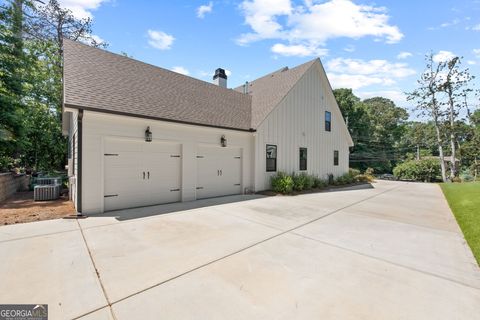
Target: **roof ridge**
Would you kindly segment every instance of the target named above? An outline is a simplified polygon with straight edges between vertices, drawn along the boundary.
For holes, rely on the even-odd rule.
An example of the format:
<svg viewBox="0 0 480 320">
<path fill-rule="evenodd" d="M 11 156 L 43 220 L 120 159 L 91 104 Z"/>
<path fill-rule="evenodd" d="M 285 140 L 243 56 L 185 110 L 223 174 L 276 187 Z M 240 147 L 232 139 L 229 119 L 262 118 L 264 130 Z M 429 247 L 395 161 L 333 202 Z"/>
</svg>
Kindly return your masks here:
<svg viewBox="0 0 480 320">
<path fill-rule="evenodd" d="M 166 71 L 173 74 L 203 83 L 217 88 L 221 88 L 223 90 L 227 90 L 230 92 L 235 92 L 235 94 L 239 94 L 244 95 L 233 88 L 227 88 L 221 87 L 215 84 L 187 75 L 182 74 L 156 65 L 129 57 L 118 53 L 112 52 L 108 50 L 95 47 L 91 46 L 80 41 L 73 40 L 68 38 L 64 38 L 64 42 L 66 40 L 73 43 L 92 49 L 105 53 L 124 59 L 137 63 L 139 63 L 151 67 L 159 69 Z"/>
<path fill-rule="evenodd" d="M 293 71 L 308 64 L 312 64 L 316 61 L 320 59 L 318 57 L 303 63 L 290 68 L 287 66 L 281 68 L 262 76 L 250 81 L 247 83 L 252 84 L 257 81 L 260 80 L 267 78 L 279 73 Z M 244 85 L 245 84 L 243 84 L 232 89 L 237 90 L 243 89 Z"/>
</svg>

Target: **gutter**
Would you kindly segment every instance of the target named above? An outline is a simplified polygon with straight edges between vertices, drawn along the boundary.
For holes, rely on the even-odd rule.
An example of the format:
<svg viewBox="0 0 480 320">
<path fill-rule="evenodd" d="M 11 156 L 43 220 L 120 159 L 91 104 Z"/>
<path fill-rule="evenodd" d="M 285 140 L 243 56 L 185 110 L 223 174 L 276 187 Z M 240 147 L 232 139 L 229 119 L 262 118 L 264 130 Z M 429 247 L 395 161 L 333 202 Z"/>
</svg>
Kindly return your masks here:
<svg viewBox="0 0 480 320">
<path fill-rule="evenodd" d="M 69 104 L 66 104 L 65 106 L 83 111 L 83 110 L 109 114 L 138 118 L 168 122 L 182 124 L 198 126 L 215 128 L 246 132 L 256 132 L 256 129 L 250 128 L 249 129 L 235 128 L 231 127 L 214 125 L 204 124 L 186 121 L 177 120 L 169 119 L 158 117 L 142 115 L 125 112 L 116 111 L 87 107 Z"/>
<path fill-rule="evenodd" d="M 77 216 L 82 216 L 82 176 L 83 168 L 82 169 L 83 158 L 83 110 L 79 109 L 78 113 L 77 122 L 77 136 L 78 134 L 77 143 L 77 182 L 76 180 L 77 186 Z"/>
</svg>

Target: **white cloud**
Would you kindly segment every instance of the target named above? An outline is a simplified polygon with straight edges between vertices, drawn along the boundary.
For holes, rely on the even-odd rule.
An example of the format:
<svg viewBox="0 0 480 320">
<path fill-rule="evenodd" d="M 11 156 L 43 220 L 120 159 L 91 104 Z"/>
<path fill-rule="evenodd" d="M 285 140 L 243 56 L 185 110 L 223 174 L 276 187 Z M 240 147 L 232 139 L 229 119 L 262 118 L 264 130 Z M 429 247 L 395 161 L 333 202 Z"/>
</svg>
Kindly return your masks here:
<svg viewBox="0 0 480 320">
<path fill-rule="evenodd" d="M 276 21 L 277 16 L 287 16 L 291 14 L 292 8 L 290 0 L 254 0 L 252 1 L 243 1 L 240 6 L 245 16 L 245 23 L 251 27 L 254 33 L 245 34 L 241 35 L 237 42 L 240 44 L 246 44 L 252 41 L 271 38 L 280 38 L 282 37 L 281 33 L 283 32 L 281 24 Z"/>
<path fill-rule="evenodd" d="M 480 31 L 480 24 L 478 24 L 474 26 L 471 28 L 471 30 L 476 31 Z"/>
<path fill-rule="evenodd" d="M 71 10 L 74 16 L 78 18 L 92 18 L 92 11 L 96 9 L 104 2 L 108 1 L 110 0 L 59 0 L 60 5 L 64 8 Z"/>
<path fill-rule="evenodd" d="M 190 74 L 188 70 L 184 67 L 180 66 L 176 66 L 171 69 L 171 70 L 178 73 L 185 75 L 189 75 Z"/>
<path fill-rule="evenodd" d="M 356 50 L 355 46 L 351 45 L 347 45 L 349 46 L 346 46 L 343 50 L 350 53 L 355 51 Z"/>
<path fill-rule="evenodd" d="M 477 58 L 480 58 L 480 49 L 473 49 L 472 51 Z"/>
<path fill-rule="evenodd" d="M 149 37 L 148 43 L 153 47 L 161 50 L 165 50 L 170 49 L 172 44 L 175 39 L 172 35 L 166 34 L 165 32 L 161 31 L 152 30 L 148 30 L 148 39 Z"/>
<path fill-rule="evenodd" d="M 209 5 L 202 5 L 197 8 L 197 17 L 203 19 L 207 13 L 211 13 L 213 9 L 213 2 L 210 1 L 208 4 Z"/>
<path fill-rule="evenodd" d="M 405 52 L 401 52 L 397 55 L 397 59 L 405 59 L 412 56 L 412 53 L 408 52 L 403 51 Z"/>
<path fill-rule="evenodd" d="M 415 70 L 411 69 L 406 63 L 392 63 L 385 60 L 374 60 L 366 61 L 359 59 L 334 58 L 326 63 L 329 78 L 335 88 L 345 87 L 355 89 L 366 87 L 372 85 L 390 86 L 395 84 L 397 80 L 416 74 Z"/>
<path fill-rule="evenodd" d="M 391 63 L 386 60 L 374 60 L 366 61 L 359 59 L 354 59 L 336 58 L 328 61 L 327 66 L 328 70 L 335 72 L 368 75 L 379 75 L 377 74 L 386 75 L 395 78 L 401 78 L 416 74 L 415 70 L 409 68 L 406 63 Z"/>
<path fill-rule="evenodd" d="M 226 69 L 224 69 L 225 71 L 226 76 L 229 77 L 233 74 L 232 73 L 230 70 Z"/>
<path fill-rule="evenodd" d="M 356 4 L 350 0 L 332 0 L 321 3 L 315 3 L 311 1 L 306 1 L 304 6 L 293 6 L 290 0 L 244 0 L 240 6 L 245 18 L 245 23 L 251 28 L 253 32 L 242 35 L 237 39 L 237 43 L 244 45 L 254 41 L 266 39 L 277 39 L 287 41 L 289 46 L 301 46 L 308 47 L 312 53 L 324 46 L 328 40 L 342 37 L 358 39 L 367 36 L 373 36 L 377 40 L 382 39 L 388 43 L 395 43 L 401 40 L 403 36 L 397 26 L 391 25 L 385 8 Z M 298 50 L 300 55 L 304 54 L 306 50 Z"/>
<path fill-rule="evenodd" d="M 449 21 L 441 24 L 440 27 L 443 28 L 444 28 L 456 25 L 460 23 L 461 22 L 460 19 L 454 19 L 451 21 Z"/>
<path fill-rule="evenodd" d="M 472 60 L 468 60 L 467 63 L 467 64 L 472 65 L 476 65 L 477 64 L 476 61 Z"/>
<path fill-rule="evenodd" d="M 328 54 L 328 49 L 322 48 L 318 48 L 314 46 L 309 47 L 305 45 L 300 44 L 296 45 L 286 45 L 278 43 L 271 47 L 271 52 L 285 56 L 298 56 L 302 57 L 311 56 L 324 56 Z"/>
<path fill-rule="evenodd" d="M 452 59 L 456 56 L 453 52 L 441 50 L 436 54 L 433 57 L 433 61 L 438 63 L 440 62 L 444 62 L 448 61 Z"/>
</svg>

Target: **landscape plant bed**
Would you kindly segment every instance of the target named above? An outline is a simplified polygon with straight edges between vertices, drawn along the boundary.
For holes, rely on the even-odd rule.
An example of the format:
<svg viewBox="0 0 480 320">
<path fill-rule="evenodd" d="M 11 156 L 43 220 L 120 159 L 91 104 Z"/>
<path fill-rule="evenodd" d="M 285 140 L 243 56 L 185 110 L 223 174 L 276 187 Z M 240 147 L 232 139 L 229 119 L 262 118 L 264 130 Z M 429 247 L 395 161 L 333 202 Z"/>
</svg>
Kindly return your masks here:
<svg viewBox="0 0 480 320">
<path fill-rule="evenodd" d="M 334 191 L 338 189 L 343 189 L 356 186 L 371 186 L 371 182 L 355 182 L 355 183 L 340 185 L 329 185 L 328 187 L 320 188 L 314 188 L 306 190 L 298 191 L 293 191 L 289 194 L 285 194 L 271 190 L 268 190 L 256 192 L 256 194 L 260 195 L 271 196 L 294 196 L 298 195 L 316 193 Z"/>
<path fill-rule="evenodd" d="M 33 192 L 28 192 L 18 192 L 11 197 L 0 204 L 0 225 L 6 225 L 37 221 L 63 218 L 75 214 L 75 210 L 72 203 L 68 198 L 68 195 L 62 195 L 60 199 L 48 201 L 33 201 Z"/>
</svg>

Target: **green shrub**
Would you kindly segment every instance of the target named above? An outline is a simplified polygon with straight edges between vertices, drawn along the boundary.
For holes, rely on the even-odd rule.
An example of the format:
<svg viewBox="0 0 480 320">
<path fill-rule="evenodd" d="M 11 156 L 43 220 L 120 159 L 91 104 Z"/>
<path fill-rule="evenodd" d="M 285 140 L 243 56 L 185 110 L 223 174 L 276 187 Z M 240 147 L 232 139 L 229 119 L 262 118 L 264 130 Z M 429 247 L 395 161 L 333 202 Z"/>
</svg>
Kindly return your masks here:
<svg viewBox="0 0 480 320">
<path fill-rule="evenodd" d="M 285 173 L 281 172 L 278 172 L 277 174 L 271 177 L 271 181 L 272 189 L 276 192 L 284 194 L 288 194 L 292 192 L 294 184 L 294 182 L 293 178 Z"/>
<path fill-rule="evenodd" d="M 373 176 L 374 174 L 374 169 L 369 167 L 365 170 L 364 174 L 366 175 Z"/>
<path fill-rule="evenodd" d="M 295 174 L 295 172 L 292 176 L 293 180 L 294 183 L 293 188 L 295 191 L 302 191 L 305 189 L 306 181 L 306 175 L 302 174 Z"/>
<path fill-rule="evenodd" d="M 346 173 L 342 175 L 337 177 L 335 180 L 334 184 L 337 185 L 341 185 L 350 184 L 356 181 L 354 177 L 349 174 L 351 173 Z"/>
<path fill-rule="evenodd" d="M 308 190 L 312 189 L 315 183 L 315 178 L 314 176 L 305 174 L 305 181 L 304 190 Z"/>
<path fill-rule="evenodd" d="M 6 172 L 10 170 L 10 169 L 14 167 L 14 160 L 12 157 L 6 156 L 0 156 L 0 172 Z"/>
<path fill-rule="evenodd" d="M 404 162 L 396 166 L 393 171 L 394 176 L 400 179 L 409 180 L 430 182 L 435 181 L 440 174 L 440 165 L 438 160 L 434 159 L 423 159 L 419 160 L 412 160 Z"/>
<path fill-rule="evenodd" d="M 469 173 L 471 172 L 465 171 L 460 174 L 460 178 L 462 182 L 470 182 L 474 181 L 475 177 L 474 176 Z"/>
<path fill-rule="evenodd" d="M 313 187 L 319 189 L 324 188 L 328 186 L 328 181 L 325 180 L 318 177 L 314 177 L 314 183 Z"/>
<path fill-rule="evenodd" d="M 349 168 L 349 172 L 348 172 L 350 176 L 355 177 L 359 175 L 360 175 L 360 170 L 351 168 Z"/>
</svg>

